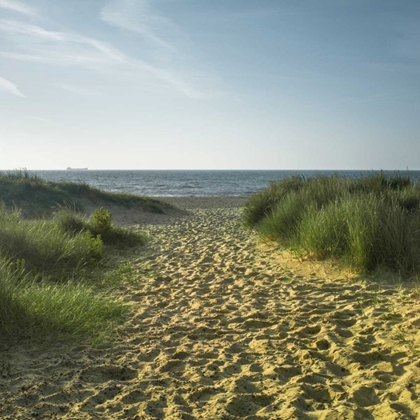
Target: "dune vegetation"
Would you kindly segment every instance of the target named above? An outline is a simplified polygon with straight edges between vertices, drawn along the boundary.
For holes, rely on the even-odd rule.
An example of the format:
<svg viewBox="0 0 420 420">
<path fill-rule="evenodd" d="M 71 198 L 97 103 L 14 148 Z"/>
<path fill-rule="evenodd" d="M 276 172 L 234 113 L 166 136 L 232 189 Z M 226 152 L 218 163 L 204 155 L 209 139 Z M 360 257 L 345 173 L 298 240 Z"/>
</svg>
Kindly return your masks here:
<svg viewBox="0 0 420 420">
<path fill-rule="evenodd" d="M 412 183 L 407 176 L 397 174 L 390 176 L 381 173 L 355 179 L 348 179 L 336 176 L 312 178 L 292 177 L 276 183 L 250 198 L 244 209 L 243 218 L 247 226 L 256 228 L 263 238 L 277 241 L 287 248 L 317 259 L 336 258 L 357 272 L 370 272 L 380 267 L 406 273 L 418 273 L 420 269 L 420 186 Z"/>
<path fill-rule="evenodd" d="M 86 183 L 64 182 L 54 182 L 45 180 L 26 170 L 0 172 L 0 198 L 7 209 L 19 208 L 24 216 L 35 217 L 43 217 L 56 211 L 58 207 L 69 207 L 77 211 L 84 210 L 85 206 L 94 204 L 98 207 L 108 205 L 116 205 L 129 208 L 134 207 L 150 212 L 163 214 L 169 205 L 152 198 L 139 196 L 133 194 L 108 192 L 92 187 Z"/>
<path fill-rule="evenodd" d="M 154 212 L 161 212 L 164 207 L 160 202 L 141 197 L 103 192 L 83 184 L 51 183 L 24 172 L 0 174 L 0 337 L 8 343 L 24 339 L 43 340 L 49 337 L 63 337 L 88 336 L 94 340 L 106 336 L 111 330 L 112 325 L 120 321 L 127 310 L 126 306 L 117 300 L 109 298 L 110 293 L 106 293 L 110 286 L 125 279 L 126 266 L 119 263 L 114 250 L 142 245 L 148 240 L 144 233 L 112 225 L 112 213 L 103 207 L 98 208 L 89 220 L 71 209 L 83 208 L 84 203 L 96 200 L 100 203 L 108 202 L 123 206 L 136 206 Z"/>
</svg>

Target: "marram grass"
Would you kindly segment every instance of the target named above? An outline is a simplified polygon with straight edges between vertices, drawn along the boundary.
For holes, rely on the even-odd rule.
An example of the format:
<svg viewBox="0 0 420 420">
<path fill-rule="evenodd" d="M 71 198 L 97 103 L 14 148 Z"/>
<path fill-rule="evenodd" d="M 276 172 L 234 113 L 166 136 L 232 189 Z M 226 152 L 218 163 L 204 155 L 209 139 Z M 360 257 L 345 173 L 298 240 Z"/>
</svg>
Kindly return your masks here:
<svg viewBox="0 0 420 420">
<path fill-rule="evenodd" d="M 109 296 L 114 285 L 132 280 L 131 268 L 127 265 L 116 266 L 115 247 L 134 247 L 145 243 L 146 234 L 114 226 L 111 213 L 103 208 L 99 208 L 88 221 L 67 208 L 80 209 L 86 203 L 140 208 L 146 211 L 161 212 L 169 206 L 152 199 L 125 194 L 108 193 L 91 187 L 85 184 L 48 182 L 26 171 L 0 172 L 0 345 L 6 345 L 21 340 L 43 341 L 47 339 L 87 337 L 93 341 L 99 341 L 112 332 L 112 326 L 123 319 L 127 306 Z"/>
<path fill-rule="evenodd" d="M 100 295 L 84 282 L 57 284 L 34 278 L 24 273 L 11 262 L 3 261 L 0 264 L 0 334 L 3 341 L 14 342 L 27 339 L 36 340 L 61 337 L 89 337 L 94 339 L 109 333 L 110 328 L 114 323 L 118 322 L 126 311 L 126 307 L 120 303 Z"/>
<path fill-rule="evenodd" d="M 61 216 L 79 226 L 73 230 L 63 227 L 62 219 L 44 220 L 25 220 L 18 210 L 10 212 L 3 207 L 0 211 L 0 340 L 2 344 L 22 339 L 43 340 L 49 337 L 88 337 L 94 341 L 105 337 L 111 330 L 111 326 L 122 319 L 127 306 L 106 296 L 106 289 L 116 284 L 125 277 L 126 270 L 122 272 L 120 268 L 109 271 L 111 258 L 107 259 L 107 270 L 101 262 L 106 252 L 112 258 L 112 247 L 120 240 L 127 240 L 131 246 L 144 244 L 144 234 L 114 227 L 111 223 L 111 214 L 103 209 L 98 212 L 102 219 L 87 222 L 67 211 Z M 109 246 L 104 250 L 101 235 L 109 239 Z M 113 282 L 100 280 L 111 277 Z"/>
<path fill-rule="evenodd" d="M 402 272 L 420 272 L 420 186 L 412 185 L 407 177 L 397 175 L 389 178 L 382 174 L 351 180 L 336 176 L 315 178 L 294 177 L 271 185 L 266 189 L 250 198 L 244 210 L 244 222 L 249 226 L 255 226 L 262 236 L 280 242 L 286 246 L 320 259 L 329 258 L 339 258 L 356 271 L 367 272 L 383 267 Z"/>
<path fill-rule="evenodd" d="M 68 275 L 75 272 L 102 259 L 103 254 L 102 241 L 88 232 L 71 235 L 62 231 L 57 223 L 47 220 L 26 220 L 22 218 L 19 211 L 7 212 L 4 208 L 0 210 L 0 256 L 15 261 L 21 261 L 27 270 L 40 274 L 57 274 L 64 273 Z"/>
<path fill-rule="evenodd" d="M 77 182 L 56 182 L 48 181 L 26 170 L 18 170 L 14 171 L 0 171 L 0 201 L 9 209 L 20 208 L 24 217 L 41 217 L 52 214 L 58 208 L 63 206 L 72 208 L 76 210 L 82 210 L 87 205 L 114 205 L 126 207 L 136 207 L 148 212 L 163 213 L 172 206 L 149 197 L 138 196 L 133 194 L 108 192 L 92 187 L 85 183 Z"/>
<path fill-rule="evenodd" d="M 104 244 L 116 246 L 122 248 L 132 247 L 145 244 L 147 240 L 147 235 L 143 232 L 135 231 L 130 229 L 114 226 L 111 221 L 112 216 L 110 212 L 103 208 L 97 209 L 93 214 L 90 220 L 85 219 L 69 209 L 63 208 L 55 214 L 55 220 L 62 231 L 65 235 L 69 234 L 73 236 L 82 233 L 89 236 L 96 237 L 100 237 Z"/>
</svg>

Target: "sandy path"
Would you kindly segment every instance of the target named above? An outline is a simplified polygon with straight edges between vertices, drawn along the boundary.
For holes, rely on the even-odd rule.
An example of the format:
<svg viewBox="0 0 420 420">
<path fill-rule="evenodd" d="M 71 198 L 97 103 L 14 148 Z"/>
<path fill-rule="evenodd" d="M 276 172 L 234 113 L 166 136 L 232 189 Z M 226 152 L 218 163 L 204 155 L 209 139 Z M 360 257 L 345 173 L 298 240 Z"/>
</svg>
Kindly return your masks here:
<svg viewBox="0 0 420 420">
<path fill-rule="evenodd" d="M 297 274 L 279 263 L 267 249 L 256 246 L 256 238 L 238 225 L 240 209 L 219 209 L 195 210 L 192 216 L 176 220 L 169 225 L 148 225 L 153 238 L 146 252 L 133 263 L 145 286 L 123 291 L 134 309 L 128 328 L 113 349 L 91 349 L 83 346 L 64 352 L 58 346 L 40 354 L 26 352 L 11 356 L 12 371 L 4 374 L 0 384 L 0 417 L 13 419 L 46 418 L 88 419 L 92 418 L 119 419 L 411 419 L 420 418 L 420 332 L 420 299 L 417 293 L 342 278 L 326 279 L 314 274 Z M 153 275 L 145 276 L 145 264 Z"/>
</svg>

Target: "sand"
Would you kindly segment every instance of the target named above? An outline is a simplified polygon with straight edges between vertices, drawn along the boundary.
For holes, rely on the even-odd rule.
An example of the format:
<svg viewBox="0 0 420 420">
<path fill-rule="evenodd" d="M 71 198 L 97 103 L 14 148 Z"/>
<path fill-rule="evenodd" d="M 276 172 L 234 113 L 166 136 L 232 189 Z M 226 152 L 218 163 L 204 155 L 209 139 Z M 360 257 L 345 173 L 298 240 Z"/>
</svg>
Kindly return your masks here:
<svg viewBox="0 0 420 420">
<path fill-rule="evenodd" d="M 242 228 L 239 223 L 241 200 L 199 199 L 175 200 L 180 207 L 192 209 L 188 214 L 142 225 L 151 235 L 151 242 L 131 261 L 139 284 L 122 286 L 115 291 L 116 298 L 123 298 L 133 306 L 131 316 L 112 348 L 93 348 L 88 345 L 52 345 L 48 348 L 14 348 L 0 358 L 0 418 L 9 419 L 264 419 L 420 419 L 420 297 L 417 289 L 367 281 L 330 266 L 298 261 L 274 252 L 273 246 L 261 244 L 253 233 Z"/>
</svg>

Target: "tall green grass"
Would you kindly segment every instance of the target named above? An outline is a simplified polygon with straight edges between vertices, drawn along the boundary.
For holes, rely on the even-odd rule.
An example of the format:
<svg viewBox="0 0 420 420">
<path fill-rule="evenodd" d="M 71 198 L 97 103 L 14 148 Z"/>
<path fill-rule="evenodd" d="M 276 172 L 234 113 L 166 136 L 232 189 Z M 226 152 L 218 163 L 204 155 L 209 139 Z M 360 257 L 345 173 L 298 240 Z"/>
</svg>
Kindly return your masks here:
<svg viewBox="0 0 420 420">
<path fill-rule="evenodd" d="M 164 212 L 169 206 L 152 199 L 124 194 L 108 193 L 80 183 L 55 183 L 46 181 L 26 171 L 0 172 L 0 344 L 8 343 L 21 339 L 45 340 L 49 337 L 88 337 L 95 340 L 109 333 L 112 324 L 121 320 L 127 308 L 124 304 L 109 297 L 110 288 L 122 281 L 130 281 L 131 272 L 128 265 L 116 267 L 115 248 L 144 245 L 146 234 L 114 226 L 111 213 L 103 207 L 95 211 L 90 219 L 85 219 L 68 208 L 78 210 L 87 204 L 91 207 L 92 203 L 128 207 L 135 206 L 145 211 Z"/>
<path fill-rule="evenodd" d="M 281 200 L 291 192 L 299 191 L 305 182 L 305 178 L 300 176 L 294 176 L 283 180 L 285 181 L 272 183 L 267 188 L 261 191 L 261 192 L 250 197 L 244 209 L 243 217 L 245 224 L 251 227 L 255 225 L 270 214 Z"/>
<path fill-rule="evenodd" d="M 420 270 L 420 187 L 411 184 L 408 177 L 399 175 L 387 177 L 381 172 L 380 174 L 354 180 L 347 179 L 336 176 L 315 178 L 292 178 L 275 184 L 250 199 L 244 210 L 244 222 L 249 226 L 255 226 L 264 237 L 281 242 L 286 246 L 296 249 L 320 259 L 333 257 L 341 259 L 356 271 L 368 272 L 380 267 L 407 272 L 416 272 Z"/>
<path fill-rule="evenodd" d="M 88 336 L 95 339 L 108 332 L 111 325 L 120 319 L 127 309 L 124 305 L 105 296 L 104 285 L 110 283 L 99 280 L 110 275 L 100 263 L 106 253 L 110 253 L 116 241 L 110 241 L 108 250 L 104 250 L 101 235 L 89 230 L 90 224 L 69 211 L 64 211 L 67 219 L 80 224 L 79 228 L 71 230 L 64 227 L 62 219 L 44 220 L 26 220 L 17 210 L 10 212 L 3 207 L 0 211 L 0 341 L 12 341 L 20 339 L 44 339 L 50 336 Z M 111 214 L 104 210 L 99 213 L 109 218 L 109 224 L 104 227 L 91 222 L 94 229 L 110 231 L 110 238 L 120 235 L 120 240 L 129 238 L 130 246 L 144 244 L 144 235 L 117 227 L 117 233 L 112 233 L 114 228 L 110 222 Z M 117 269 L 112 277 L 115 285 L 115 277 L 119 277 Z"/>
<path fill-rule="evenodd" d="M 88 337 L 97 339 L 109 333 L 113 324 L 119 321 L 126 311 L 126 307 L 120 303 L 100 295 L 90 286 L 83 282 L 69 282 L 62 284 L 51 283 L 46 280 L 37 279 L 23 272 L 20 267 L 7 260 L 1 260 L 0 265 L 0 331 L 1 341 L 10 343 L 26 340 L 44 340 L 50 338 Z"/>
<path fill-rule="evenodd" d="M 3 207 L 0 211 L 0 255 L 4 258 L 21 261 L 27 270 L 42 274 L 48 274 L 60 272 L 67 274 L 73 273 L 88 265 L 100 260 L 103 255 L 102 240 L 88 232 L 72 235 L 63 232 L 59 225 L 53 221 L 43 220 L 35 220 L 31 221 L 23 219 L 19 211 L 7 212 Z"/>
</svg>

